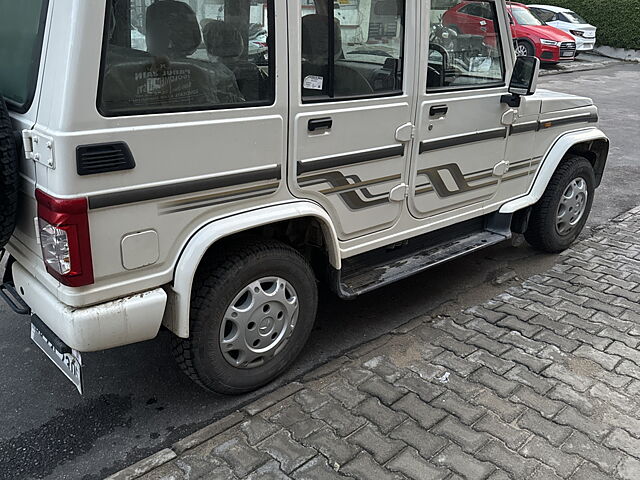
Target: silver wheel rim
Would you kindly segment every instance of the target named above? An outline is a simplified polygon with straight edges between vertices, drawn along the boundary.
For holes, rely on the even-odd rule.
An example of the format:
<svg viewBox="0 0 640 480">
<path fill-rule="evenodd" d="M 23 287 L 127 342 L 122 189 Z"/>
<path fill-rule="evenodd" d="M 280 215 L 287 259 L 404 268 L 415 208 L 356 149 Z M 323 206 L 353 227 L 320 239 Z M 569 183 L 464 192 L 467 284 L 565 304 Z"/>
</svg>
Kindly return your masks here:
<svg viewBox="0 0 640 480">
<path fill-rule="evenodd" d="M 282 351 L 288 342 L 296 326 L 299 312 L 299 303 L 297 293 L 290 283 L 279 277 L 266 277 L 255 281 L 243 288 L 235 297 L 226 310 L 220 329 L 220 346 L 223 356 L 228 363 L 236 368 L 249 369 L 259 367 L 270 361 Z"/>
<path fill-rule="evenodd" d="M 556 223 L 556 230 L 561 235 L 565 235 L 569 233 L 579 224 L 583 217 L 587 207 L 588 199 L 588 193 L 587 182 L 582 178 L 577 178 L 569 183 L 560 200 L 557 212 Z"/>
<path fill-rule="evenodd" d="M 519 43 L 516 48 L 516 55 L 519 57 L 528 56 L 528 51 L 527 47 L 523 44 Z"/>
</svg>

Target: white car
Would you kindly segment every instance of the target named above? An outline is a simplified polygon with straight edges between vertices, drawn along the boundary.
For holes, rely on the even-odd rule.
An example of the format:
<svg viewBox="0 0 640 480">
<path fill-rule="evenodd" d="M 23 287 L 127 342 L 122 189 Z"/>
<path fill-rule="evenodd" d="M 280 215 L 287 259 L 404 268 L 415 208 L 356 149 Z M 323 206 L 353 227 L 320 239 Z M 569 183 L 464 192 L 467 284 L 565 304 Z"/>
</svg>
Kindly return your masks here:
<svg viewBox="0 0 640 480">
<path fill-rule="evenodd" d="M 506 0 L 454 0 L 473 13 L 477 34 L 431 35 L 440 23 L 429 2 L 410 0 L 359 1 L 357 30 L 334 19 L 335 0 L 233 0 L 240 13 L 257 6 L 264 12 L 268 61 L 259 67 L 245 51 L 245 38 L 251 38 L 250 18 L 230 9 L 201 28 L 204 18 L 187 1 L 93 0 L 0 0 L 0 45 L 14 45 L 20 51 L 0 48 L 0 251 L 7 249 L 0 299 L 26 317 L 23 325 L 39 348 L 82 393 L 86 362 L 101 358 L 85 354 L 154 339 L 162 326 L 172 333 L 173 350 L 180 369 L 200 385 L 218 393 L 237 394 L 256 389 L 282 374 L 303 350 L 315 323 L 319 283 L 343 299 L 353 298 L 522 233 L 532 246 L 549 253 L 564 251 L 578 238 L 586 223 L 607 163 L 610 141 L 598 127 L 598 109 L 589 98 L 537 89 L 538 58 L 514 55 Z M 131 30 L 131 11 L 144 16 L 145 52 L 137 29 Z M 453 25 L 462 33 L 471 14 Z M 35 29 L 20 28 L 25 17 Z M 17 319 L 4 316 L 0 325 Z"/>
<path fill-rule="evenodd" d="M 546 5 L 529 5 L 529 9 L 535 13 L 539 18 L 547 24 L 569 33 L 575 37 L 577 46 L 577 52 L 585 52 L 593 50 L 596 42 L 596 35 L 597 27 L 588 23 L 578 14 L 568 9 L 556 6 Z"/>
</svg>

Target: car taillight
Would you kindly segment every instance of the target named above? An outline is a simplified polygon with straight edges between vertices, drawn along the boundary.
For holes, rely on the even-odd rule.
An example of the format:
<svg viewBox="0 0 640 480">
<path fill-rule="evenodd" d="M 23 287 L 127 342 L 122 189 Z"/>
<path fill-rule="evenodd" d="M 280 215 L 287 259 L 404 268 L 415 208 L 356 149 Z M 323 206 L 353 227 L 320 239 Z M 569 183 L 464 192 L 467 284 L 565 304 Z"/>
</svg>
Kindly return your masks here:
<svg viewBox="0 0 640 480">
<path fill-rule="evenodd" d="M 36 190 L 36 197 L 38 205 L 38 222 L 39 234 L 43 257 L 47 271 L 64 285 L 75 287 L 89 285 L 94 282 L 88 219 L 88 206 L 86 198 L 60 199 L 50 196 L 40 190 Z"/>
<path fill-rule="evenodd" d="M 574 30 L 570 30 L 570 33 L 575 36 L 582 37 L 586 34 L 582 31 Z"/>
</svg>

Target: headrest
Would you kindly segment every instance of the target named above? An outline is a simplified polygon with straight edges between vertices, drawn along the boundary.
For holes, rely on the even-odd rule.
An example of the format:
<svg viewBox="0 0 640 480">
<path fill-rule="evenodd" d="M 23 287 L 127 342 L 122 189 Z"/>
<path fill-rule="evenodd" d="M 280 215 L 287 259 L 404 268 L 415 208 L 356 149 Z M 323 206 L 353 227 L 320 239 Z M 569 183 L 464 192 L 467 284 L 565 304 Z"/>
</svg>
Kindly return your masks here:
<svg viewBox="0 0 640 480">
<path fill-rule="evenodd" d="M 195 12 L 188 4 L 173 0 L 157 0 L 148 7 L 146 13 L 146 36 L 148 51 L 155 56 L 166 56 L 170 58 L 184 58 L 194 53 L 200 44 L 202 39 L 200 29 Z"/>
<path fill-rule="evenodd" d="M 244 52 L 245 46 L 244 40 L 239 30 L 234 26 L 226 22 L 218 20 L 208 20 L 203 28 L 203 38 L 209 55 L 219 57 L 223 60 L 234 60 L 241 56 Z"/>
<path fill-rule="evenodd" d="M 329 26 L 328 17 L 320 14 L 313 14 L 302 17 L 302 55 L 305 60 L 311 63 L 323 65 L 327 63 L 329 46 Z M 335 58 L 336 60 L 342 57 L 342 40 L 340 23 L 338 19 L 334 19 L 334 40 Z"/>
</svg>

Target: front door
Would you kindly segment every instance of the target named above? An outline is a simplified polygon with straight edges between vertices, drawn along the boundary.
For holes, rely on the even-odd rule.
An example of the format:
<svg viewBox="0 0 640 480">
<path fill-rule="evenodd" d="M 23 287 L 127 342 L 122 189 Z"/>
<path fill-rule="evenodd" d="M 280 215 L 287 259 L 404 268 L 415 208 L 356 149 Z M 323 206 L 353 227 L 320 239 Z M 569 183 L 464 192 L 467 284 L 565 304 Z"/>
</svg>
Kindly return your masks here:
<svg viewBox="0 0 640 480">
<path fill-rule="evenodd" d="M 340 4 L 325 0 L 298 0 L 289 2 L 290 34 L 290 145 L 289 184 L 295 196 L 310 199 L 322 205 L 331 215 L 341 240 L 345 240 L 390 227 L 396 222 L 404 207 L 411 141 L 411 121 L 413 114 L 414 43 L 406 39 L 415 32 L 406 22 L 417 18 L 415 2 L 363 1 Z"/>
<path fill-rule="evenodd" d="M 439 25 L 430 29 L 430 40 L 424 39 L 422 44 L 430 46 L 420 53 L 421 69 L 416 127 L 417 141 L 414 147 L 409 207 L 412 214 L 421 219 L 475 205 L 479 206 L 496 194 L 501 178 L 506 172 L 505 154 L 508 130 L 501 119 L 509 107 L 501 103 L 501 96 L 508 92 L 505 83 L 506 71 L 504 53 L 509 46 L 509 35 L 501 19 L 506 19 L 502 2 L 484 0 L 471 3 L 460 1 L 444 14 L 447 26 Z M 468 22 L 472 19 L 459 4 L 471 5 L 482 12 L 484 26 L 475 34 L 456 33 L 468 30 L 466 25 L 456 25 L 451 22 Z M 424 25 L 429 25 L 429 12 L 424 12 Z"/>
</svg>

